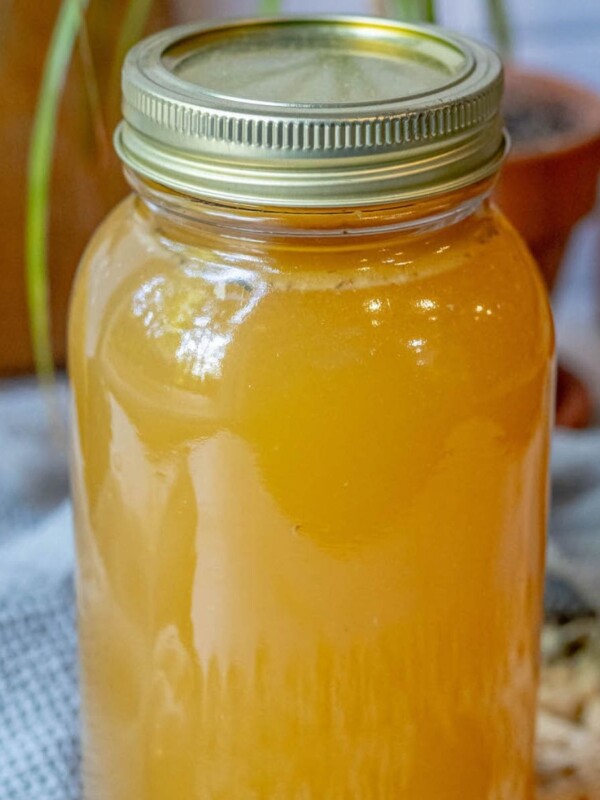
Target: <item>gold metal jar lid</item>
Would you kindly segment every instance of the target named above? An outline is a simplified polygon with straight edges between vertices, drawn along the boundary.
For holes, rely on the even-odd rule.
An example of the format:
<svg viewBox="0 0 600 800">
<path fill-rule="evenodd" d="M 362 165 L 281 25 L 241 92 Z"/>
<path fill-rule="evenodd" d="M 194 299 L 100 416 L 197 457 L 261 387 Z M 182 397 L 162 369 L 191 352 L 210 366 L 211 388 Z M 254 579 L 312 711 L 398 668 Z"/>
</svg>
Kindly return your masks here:
<svg viewBox="0 0 600 800">
<path fill-rule="evenodd" d="M 507 148 L 499 111 L 502 91 L 502 65 L 495 51 L 469 39 L 432 26 L 417 26 L 375 17 L 318 16 L 226 21 L 175 28 L 150 37 L 131 49 L 123 69 L 123 120 L 115 135 L 116 147 L 124 163 L 142 176 L 177 191 L 210 200 L 247 205 L 322 207 L 360 206 L 421 198 L 465 186 L 494 173 Z"/>
</svg>

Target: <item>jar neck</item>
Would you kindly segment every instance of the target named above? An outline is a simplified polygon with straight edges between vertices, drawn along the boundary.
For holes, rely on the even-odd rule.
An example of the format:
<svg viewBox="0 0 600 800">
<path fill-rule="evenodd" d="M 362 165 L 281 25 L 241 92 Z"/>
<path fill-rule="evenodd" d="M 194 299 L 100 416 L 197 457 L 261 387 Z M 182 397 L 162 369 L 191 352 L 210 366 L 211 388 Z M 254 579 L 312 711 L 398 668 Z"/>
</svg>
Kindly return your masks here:
<svg viewBox="0 0 600 800">
<path fill-rule="evenodd" d="M 218 230 L 219 236 L 240 237 L 246 240 L 271 238 L 310 237 L 321 239 L 358 236 L 381 235 L 402 231 L 408 235 L 418 235 L 456 224 L 478 212 L 488 201 L 495 182 L 495 176 L 463 189 L 424 200 L 415 200 L 394 205 L 336 208 L 297 208 L 239 207 L 215 203 L 179 194 L 142 178 L 133 172 L 126 171 L 126 177 L 141 201 L 142 211 L 171 238 Z"/>
</svg>

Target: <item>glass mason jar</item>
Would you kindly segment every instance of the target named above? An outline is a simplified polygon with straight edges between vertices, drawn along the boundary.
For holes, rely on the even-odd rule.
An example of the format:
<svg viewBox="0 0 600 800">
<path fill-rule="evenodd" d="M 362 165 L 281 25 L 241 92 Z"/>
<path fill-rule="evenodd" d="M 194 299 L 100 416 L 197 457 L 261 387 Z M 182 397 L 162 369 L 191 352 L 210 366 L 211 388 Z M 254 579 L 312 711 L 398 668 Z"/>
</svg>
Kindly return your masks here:
<svg viewBox="0 0 600 800">
<path fill-rule="evenodd" d="M 166 31 L 134 47 L 124 69 L 124 120 L 115 139 L 134 191 L 102 224 L 83 258 L 71 307 L 70 366 L 75 401 L 73 470 L 77 538 L 86 800 L 524 800 L 533 796 L 532 754 L 553 380 L 553 335 L 547 297 L 523 243 L 488 198 L 506 146 L 498 114 L 503 70 L 492 50 L 447 32 L 374 19 L 344 17 L 231 22 Z"/>
</svg>

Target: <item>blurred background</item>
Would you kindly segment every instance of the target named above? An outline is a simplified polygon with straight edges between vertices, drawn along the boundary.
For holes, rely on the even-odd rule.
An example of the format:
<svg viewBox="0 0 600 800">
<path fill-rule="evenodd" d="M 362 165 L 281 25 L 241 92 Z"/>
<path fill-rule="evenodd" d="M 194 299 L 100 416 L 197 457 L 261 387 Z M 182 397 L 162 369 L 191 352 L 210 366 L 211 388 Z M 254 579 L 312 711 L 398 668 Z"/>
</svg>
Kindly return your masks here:
<svg viewBox="0 0 600 800">
<path fill-rule="evenodd" d="M 334 0 L 253 3 L 247 0 L 55 0 L 0 0 L 0 444 L 5 456 L 0 461 L 0 796 L 27 800 L 77 797 L 76 689 L 67 458 L 64 431 L 69 395 L 64 375 L 66 319 L 70 287 L 80 254 L 96 225 L 127 190 L 110 140 L 119 115 L 119 72 L 124 52 L 143 34 L 168 25 L 205 18 L 282 11 L 418 15 L 422 2 Z M 600 602 L 600 216 L 596 203 L 600 156 L 600 4 L 599 0 L 442 0 L 435 5 L 440 23 L 486 40 L 501 49 L 508 65 L 505 116 L 514 143 L 495 197 L 529 243 L 551 292 L 558 334 L 559 362 L 551 524 L 539 748 L 540 795 L 549 798 L 600 798 L 600 664 L 597 616 Z M 27 700 L 38 685 L 45 687 L 49 717 L 30 710 L 15 723 L 15 707 L 29 708 Z M 58 21 L 80 4 L 84 22 L 71 47 Z M 42 392 L 33 376 L 35 366 L 48 372 L 48 341 L 59 377 Z M 24 795 L 14 775 L 36 764 L 32 787 Z M 51 321 L 51 341 L 45 334 L 46 287 Z"/>
</svg>

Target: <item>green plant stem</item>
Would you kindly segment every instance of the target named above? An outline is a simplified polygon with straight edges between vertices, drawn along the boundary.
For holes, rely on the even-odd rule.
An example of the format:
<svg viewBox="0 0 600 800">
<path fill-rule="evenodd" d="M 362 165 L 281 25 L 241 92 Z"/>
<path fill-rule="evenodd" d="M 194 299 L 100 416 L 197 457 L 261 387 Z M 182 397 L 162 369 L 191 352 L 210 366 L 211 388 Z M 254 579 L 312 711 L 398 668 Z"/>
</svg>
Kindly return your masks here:
<svg viewBox="0 0 600 800">
<path fill-rule="evenodd" d="M 512 30 L 505 3 L 505 0 L 487 0 L 489 24 L 496 43 L 501 53 L 505 56 L 510 56 L 512 52 L 513 41 L 512 40 Z"/>
<path fill-rule="evenodd" d="M 79 43 L 79 52 L 81 59 L 84 81 L 89 104 L 93 131 L 96 142 L 101 155 L 105 157 L 110 146 L 106 122 L 103 113 L 99 87 L 94 64 L 87 22 L 84 17 L 80 28 Z"/>
<path fill-rule="evenodd" d="M 266 16 L 275 16 L 281 13 L 283 3 L 282 0 L 260 0 L 259 7 L 259 13 Z"/>
<path fill-rule="evenodd" d="M 63 0 L 54 28 L 45 62 L 33 125 L 29 149 L 26 214 L 26 238 L 25 247 L 27 292 L 31 334 L 36 370 L 42 379 L 50 380 L 54 377 L 49 300 L 47 251 L 49 216 L 49 200 L 53 154 L 60 97 L 81 23 L 84 3 L 88 0 Z"/>
<path fill-rule="evenodd" d="M 437 23 L 437 17 L 435 5 L 435 0 L 424 0 L 424 21 L 431 23 Z"/>
<path fill-rule="evenodd" d="M 436 22 L 435 0 L 393 0 L 392 6 L 394 10 L 394 16 L 402 20 L 418 22 Z"/>
</svg>

